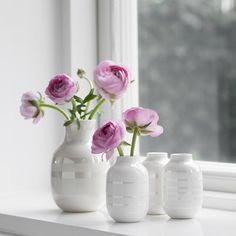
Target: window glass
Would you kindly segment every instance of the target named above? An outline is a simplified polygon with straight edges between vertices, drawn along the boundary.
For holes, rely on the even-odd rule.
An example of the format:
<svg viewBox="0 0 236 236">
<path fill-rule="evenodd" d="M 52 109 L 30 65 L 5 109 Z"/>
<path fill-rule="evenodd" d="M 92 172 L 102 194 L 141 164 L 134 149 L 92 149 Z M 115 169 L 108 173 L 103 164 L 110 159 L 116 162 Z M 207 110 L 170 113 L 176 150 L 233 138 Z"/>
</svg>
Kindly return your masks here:
<svg viewBox="0 0 236 236">
<path fill-rule="evenodd" d="M 141 138 L 141 152 L 145 153 L 149 151 L 190 152 L 194 154 L 195 159 L 211 161 L 236 162 L 236 13 L 234 0 L 138 0 L 139 55 L 140 105 L 144 107 L 149 107 L 156 110 L 160 117 L 160 122 L 165 128 L 164 134 L 157 138 Z"/>
</svg>

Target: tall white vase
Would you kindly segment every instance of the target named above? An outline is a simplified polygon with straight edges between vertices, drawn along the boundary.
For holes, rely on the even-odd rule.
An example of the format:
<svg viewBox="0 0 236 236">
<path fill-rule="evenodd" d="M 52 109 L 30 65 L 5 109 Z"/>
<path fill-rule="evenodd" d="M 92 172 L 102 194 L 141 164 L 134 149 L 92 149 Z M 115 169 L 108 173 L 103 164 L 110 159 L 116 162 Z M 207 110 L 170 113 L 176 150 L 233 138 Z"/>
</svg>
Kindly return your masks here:
<svg viewBox="0 0 236 236">
<path fill-rule="evenodd" d="M 164 169 L 164 194 L 163 198 L 164 202 L 164 209 L 167 214 L 172 218 L 193 218 L 196 214 L 201 208 L 202 204 L 203 187 L 202 180 L 202 173 L 199 166 L 192 161 L 192 155 L 184 153 L 179 153 L 177 154 L 172 154 L 170 160 Z"/>
<path fill-rule="evenodd" d="M 148 209 L 148 193 L 149 189 L 148 178 L 148 174 L 146 169 L 141 163 L 143 159 L 142 157 L 136 157 L 125 156 L 121 157 L 118 157 L 116 162 L 109 170 L 107 176 L 107 189 L 106 193 L 107 199 L 107 208 L 110 215 L 115 221 L 120 222 L 135 222 L 139 221 L 143 219 L 147 213 Z"/>
<path fill-rule="evenodd" d="M 164 152 L 149 152 L 148 154 L 147 152 L 147 157 L 143 164 L 146 168 L 148 170 L 149 180 L 149 207 L 148 214 L 165 214 L 164 210 L 163 209 L 163 170 L 165 165 L 168 161 L 168 154 Z"/>
<path fill-rule="evenodd" d="M 74 212 L 80 212 L 95 211 L 105 204 L 105 193 L 106 175 L 108 167 L 108 163 L 98 159 L 91 154 L 91 139 L 95 129 L 96 121 L 94 120 L 89 120 L 85 121 L 81 121 L 81 125 L 80 129 L 77 128 L 77 124 L 74 123 L 67 127 L 66 128 L 65 139 L 61 146 L 56 151 L 53 158 L 51 169 L 51 184 L 53 197 L 56 203 L 63 211 Z"/>
</svg>

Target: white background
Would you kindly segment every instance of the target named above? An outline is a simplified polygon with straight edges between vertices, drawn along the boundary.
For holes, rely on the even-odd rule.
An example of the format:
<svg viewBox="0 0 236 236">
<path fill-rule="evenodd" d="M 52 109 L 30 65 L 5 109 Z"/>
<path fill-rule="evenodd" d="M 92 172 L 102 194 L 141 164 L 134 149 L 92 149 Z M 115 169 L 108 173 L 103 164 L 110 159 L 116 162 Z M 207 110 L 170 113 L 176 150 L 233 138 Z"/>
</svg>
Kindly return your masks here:
<svg viewBox="0 0 236 236">
<path fill-rule="evenodd" d="M 22 93 L 29 90 L 36 91 L 38 90 L 44 92 L 49 80 L 57 73 L 67 72 L 74 77 L 78 66 L 85 68 L 91 77 L 93 68 L 96 64 L 96 1 L 70 0 L 66 1 L 60 0 L 0 0 L 0 69 L 1 83 L 0 102 L 1 106 L 0 125 L 1 138 L 0 151 L 0 192 L 33 191 L 48 191 L 50 188 L 50 165 L 53 152 L 63 139 L 63 131 L 62 120 L 59 114 L 47 110 L 45 117 L 39 124 L 35 125 L 28 121 L 23 120 L 19 113 L 20 100 Z"/>
</svg>

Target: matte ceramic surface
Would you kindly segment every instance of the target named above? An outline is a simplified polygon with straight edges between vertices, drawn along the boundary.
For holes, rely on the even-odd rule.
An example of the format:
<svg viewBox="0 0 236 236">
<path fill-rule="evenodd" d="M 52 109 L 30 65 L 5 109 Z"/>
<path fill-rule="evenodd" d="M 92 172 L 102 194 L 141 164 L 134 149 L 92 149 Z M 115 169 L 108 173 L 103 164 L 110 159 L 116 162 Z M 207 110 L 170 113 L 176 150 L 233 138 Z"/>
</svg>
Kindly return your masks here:
<svg viewBox="0 0 236 236">
<path fill-rule="evenodd" d="M 203 187 L 202 180 L 202 173 L 199 166 L 192 160 L 192 154 L 178 153 L 180 154 L 172 154 L 169 163 L 165 166 L 164 171 L 164 189 L 163 193 L 164 207 L 165 212 L 172 218 L 193 218 L 196 214 L 201 208 L 202 204 Z"/>
<path fill-rule="evenodd" d="M 148 170 L 149 180 L 149 207 L 148 214 L 165 214 L 164 210 L 163 209 L 163 168 L 168 161 L 168 154 L 164 152 L 149 152 L 148 154 L 147 152 L 147 157 L 143 164 L 146 168 Z"/>
<path fill-rule="evenodd" d="M 100 160 L 91 154 L 91 140 L 95 127 L 95 120 L 89 121 L 81 121 L 81 126 L 78 130 L 76 123 L 66 127 L 66 133 L 64 142 L 57 150 L 54 155 L 52 163 L 51 182 L 53 196 L 56 203 L 62 210 L 70 212 L 78 212 L 95 211 L 105 204 L 105 191 L 106 175 L 108 167 L 108 163 Z"/>
<path fill-rule="evenodd" d="M 149 190 L 148 177 L 148 173 L 146 169 L 141 162 L 144 158 L 140 157 L 135 157 L 125 156 L 123 157 L 118 157 L 116 162 L 109 170 L 107 176 L 107 189 L 106 193 L 107 199 L 107 206 L 108 212 L 112 218 L 116 221 L 121 222 L 135 222 L 139 221 L 143 219 L 147 213 L 148 209 L 148 202 L 149 198 L 148 196 Z"/>
</svg>

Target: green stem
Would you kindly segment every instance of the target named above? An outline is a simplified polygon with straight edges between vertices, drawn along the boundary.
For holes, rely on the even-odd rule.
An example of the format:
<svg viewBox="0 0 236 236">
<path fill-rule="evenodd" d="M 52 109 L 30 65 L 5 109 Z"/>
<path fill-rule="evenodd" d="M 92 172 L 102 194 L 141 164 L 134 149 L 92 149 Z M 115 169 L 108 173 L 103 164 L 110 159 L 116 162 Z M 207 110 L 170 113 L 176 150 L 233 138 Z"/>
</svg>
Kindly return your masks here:
<svg viewBox="0 0 236 236">
<path fill-rule="evenodd" d="M 130 156 L 134 156 L 134 152 L 136 143 L 136 141 L 138 134 L 138 127 L 135 127 L 134 130 L 132 140 L 130 154 Z"/>
<path fill-rule="evenodd" d="M 88 103 L 87 101 L 86 107 L 84 113 L 84 115 L 87 113 L 90 105 L 90 100 Z M 84 118 L 86 117 L 85 115 Z"/>
<path fill-rule="evenodd" d="M 69 116 L 65 111 L 58 107 L 50 104 L 41 103 L 40 106 L 41 107 L 45 107 L 53 109 L 61 113 L 66 119 L 66 120 L 70 120 L 70 117 Z"/>
<path fill-rule="evenodd" d="M 89 84 L 90 90 L 92 90 L 94 88 L 92 83 L 91 80 L 84 76 L 81 78 L 84 78 Z"/>
<path fill-rule="evenodd" d="M 124 153 L 120 144 L 117 148 L 119 155 L 120 156 L 124 156 Z"/>
<path fill-rule="evenodd" d="M 76 102 L 74 98 L 72 98 L 71 101 L 72 105 L 72 109 L 75 114 L 77 111 L 77 107 Z"/>
<path fill-rule="evenodd" d="M 94 108 L 90 114 L 88 119 L 91 120 L 92 119 L 99 108 L 105 101 L 104 97 L 103 100 L 102 98 Z"/>
<path fill-rule="evenodd" d="M 90 90 L 94 89 L 93 85 L 91 81 L 91 80 L 84 76 L 81 78 L 83 78 L 88 82 L 90 89 Z M 88 111 L 90 105 L 90 101 L 88 102 L 87 102 L 84 114 L 86 114 Z"/>
</svg>

